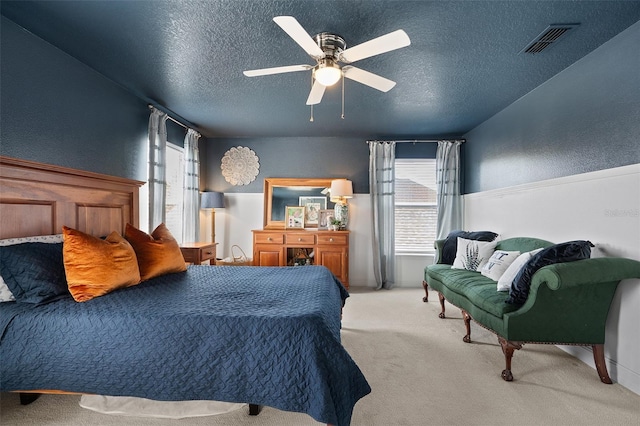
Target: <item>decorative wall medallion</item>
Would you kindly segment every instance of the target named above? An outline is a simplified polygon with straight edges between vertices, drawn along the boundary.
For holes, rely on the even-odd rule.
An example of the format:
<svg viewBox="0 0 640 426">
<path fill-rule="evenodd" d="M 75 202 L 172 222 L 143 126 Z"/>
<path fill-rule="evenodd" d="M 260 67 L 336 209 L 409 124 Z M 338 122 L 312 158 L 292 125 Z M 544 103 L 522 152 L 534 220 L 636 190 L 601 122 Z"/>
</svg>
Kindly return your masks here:
<svg viewBox="0 0 640 426">
<path fill-rule="evenodd" d="M 246 147 L 238 146 L 229 149 L 222 158 L 221 165 L 222 173 L 226 181 L 234 185 L 247 185 L 255 179 L 259 172 L 259 160 L 254 151 Z"/>
</svg>

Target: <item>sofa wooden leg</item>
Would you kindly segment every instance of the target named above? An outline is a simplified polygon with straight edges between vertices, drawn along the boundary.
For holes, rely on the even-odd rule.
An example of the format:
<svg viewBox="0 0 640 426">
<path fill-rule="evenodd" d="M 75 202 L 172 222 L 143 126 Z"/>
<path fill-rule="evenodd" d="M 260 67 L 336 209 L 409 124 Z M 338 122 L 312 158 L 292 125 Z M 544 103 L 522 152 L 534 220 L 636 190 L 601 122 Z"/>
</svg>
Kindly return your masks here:
<svg viewBox="0 0 640 426">
<path fill-rule="evenodd" d="M 438 318 L 444 319 L 445 317 L 445 299 L 442 293 L 438 292 L 438 295 L 441 307 L 441 312 L 438 316 L 440 317 Z"/>
<path fill-rule="evenodd" d="M 261 411 L 262 410 L 262 406 L 261 405 L 253 404 L 249 404 L 249 415 L 253 416 L 257 416 Z"/>
<path fill-rule="evenodd" d="M 597 345 L 592 345 L 592 349 L 595 363 L 596 369 L 601 381 L 606 384 L 611 384 L 613 383 L 608 373 L 605 361 L 604 352 L 604 344 L 595 344 Z"/>
<path fill-rule="evenodd" d="M 471 342 L 470 335 L 470 328 L 471 318 L 469 314 L 465 311 L 461 310 L 463 318 L 464 323 L 466 328 L 466 334 L 463 338 L 463 342 L 469 343 Z"/>
<path fill-rule="evenodd" d="M 423 302 L 428 302 L 428 282 L 427 284 L 426 280 L 423 280 L 422 284 L 425 291 L 425 297 L 423 297 Z"/>
<path fill-rule="evenodd" d="M 501 377 L 506 381 L 513 381 L 513 376 L 511 370 L 511 361 L 515 350 L 522 349 L 522 343 L 520 342 L 508 341 L 503 338 L 499 336 L 498 339 L 503 351 L 505 356 L 505 360 L 506 368 L 502 372 Z"/>
</svg>

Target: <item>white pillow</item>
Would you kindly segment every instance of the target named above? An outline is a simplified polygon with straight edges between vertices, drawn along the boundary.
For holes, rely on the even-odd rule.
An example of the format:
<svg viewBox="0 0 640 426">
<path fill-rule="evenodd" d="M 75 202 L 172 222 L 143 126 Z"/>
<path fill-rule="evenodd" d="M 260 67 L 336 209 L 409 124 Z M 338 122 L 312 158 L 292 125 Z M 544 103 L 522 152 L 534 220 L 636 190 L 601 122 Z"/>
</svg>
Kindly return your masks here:
<svg viewBox="0 0 640 426">
<path fill-rule="evenodd" d="M 4 302 L 8 302 L 15 301 L 15 297 L 14 296 L 11 292 L 7 285 L 4 281 L 0 275 L 0 303 Z"/>
<path fill-rule="evenodd" d="M 497 291 L 508 291 L 518 273 L 535 254 L 542 250 L 542 248 L 532 251 L 523 253 L 516 258 L 509 266 L 499 279 L 497 283 Z"/>
<path fill-rule="evenodd" d="M 494 251 L 498 241 L 487 242 L 474 240 L 470 240 L 458 237 L 457 240 L 457 246 L 456 257 L 452 266 L 453 269 L 464 269 L 472 271 L 479 271 L 490 258 Z"/>
<path fill-rule="evenodd" d="M 520 251 L 510 251 L 496 250 L 486 264 L 481 269 L 481 274 L 497 282 L 499 279 L 507 269 L 516 259 L 520 255 Z"/>
<path fill-rule="evenodd" d="M 63 242 L 63 234 L 56 234 L 54 235 L 32 236 L 28 237 L 12 238 L 4 239 L 0 240 L 0 246 L 9 246 L 17 244 L 25 243 L 30 242 L 51 243 L 51 244 Z"/>
<path fill-rule="evenodd" d="M 34 236 L 30 237 L 12 238 L 0 240 L 0 246 L 10 246 L 12 245 L 30 242 L 51 243 L 63 243 L 63 238 L 62 234 L 55 234 L 57 235 Z M 15 298 L 1 276 L 0 277 L 0 302 L 6 302 L 15 301 Z"/>
</svg>

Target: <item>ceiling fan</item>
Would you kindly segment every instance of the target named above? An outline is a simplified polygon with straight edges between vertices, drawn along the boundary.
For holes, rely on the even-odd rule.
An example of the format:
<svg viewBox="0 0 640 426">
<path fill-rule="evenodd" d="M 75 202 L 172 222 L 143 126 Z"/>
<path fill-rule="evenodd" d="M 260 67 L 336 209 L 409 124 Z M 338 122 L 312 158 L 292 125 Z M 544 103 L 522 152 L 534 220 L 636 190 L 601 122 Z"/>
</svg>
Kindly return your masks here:
<svg viewBox="0 0 640 426">
<path fill-rule="evenodd" d="M 302 64 L 244 71 L 245 76 L 252 77 L 300 71 L 312 70 L 312 87 L 306 103 L 308 105 L 320 104 L 326 88 L 338 82 L 341 78 L 345 77 L 384 92 L 388 91 L 395 86 L 395 82 L 380 76 L 350 65 L 356 61 L 411 45 L 407 34 L 401 29 L 376 38 L 347 49 L 343 38 L 335 34 L 324 32 L 318 34 L 312 38 L 293 16 L 279 16 L 272 19 L 316 61 L 316 65 Z M 348 64 L 341 67 L 339 63 Z"/>
</svg>

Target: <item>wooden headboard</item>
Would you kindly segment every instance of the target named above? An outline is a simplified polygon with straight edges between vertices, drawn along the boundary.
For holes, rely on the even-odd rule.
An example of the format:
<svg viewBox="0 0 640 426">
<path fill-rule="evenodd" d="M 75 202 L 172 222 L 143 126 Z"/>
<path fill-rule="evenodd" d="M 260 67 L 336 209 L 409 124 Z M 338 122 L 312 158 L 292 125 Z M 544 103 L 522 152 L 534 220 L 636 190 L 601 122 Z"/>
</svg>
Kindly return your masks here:
<svg viewBox="0 0 640 426">
<path fill-rule="evenodd" d="M 139 188 L 144 182 L 46 164 L 0 156 L 0 239 L 41 235 L 60 234 L 64 225 L 95 236 L 105 236 L 114 230 L 124 234 L 126 222 L 139 227 Z"/>
</svg>

